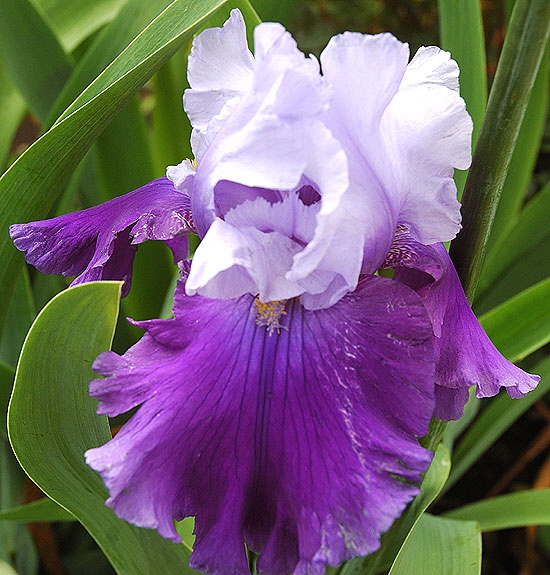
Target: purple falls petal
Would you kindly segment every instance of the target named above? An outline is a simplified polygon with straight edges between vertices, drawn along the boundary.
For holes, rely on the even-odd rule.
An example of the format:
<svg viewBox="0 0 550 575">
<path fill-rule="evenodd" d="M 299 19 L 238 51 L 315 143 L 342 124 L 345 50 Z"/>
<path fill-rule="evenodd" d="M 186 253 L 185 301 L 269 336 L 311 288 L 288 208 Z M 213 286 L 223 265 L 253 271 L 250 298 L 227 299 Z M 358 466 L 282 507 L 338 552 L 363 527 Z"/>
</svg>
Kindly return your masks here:
<svg viewBox="0 0 550 575">
<path fill-rule="evenodd" d="M 475 384 L 477 397 L 495 396 L 501 387 L 505 387 L 510 397 L 519 398 L 535 388 L 540 378 L 525 372 L 506 359 L 491 342 L 471 309 L 449 255 L 442 244 L 426 246 L 414 240 L 404 229 L 399 229 L 384 267 L 395 268 L 394 279 L 414 289 L 421 296 L 433 323 L 435 348 L 438 359 L 436 374 L 436 409 L 435 416 L 445 420 L 458 419 L 468 398 L 467 389 Z"/>
<path fill-rule="evenodd" d="M 247 575 L 249 570 L 244 544 L 260 555 L 257 569 L 264 575 L 323 575 L 327 564 L 336 565 L 355 556 L 368 554 L 379 547 L 379 538 L 418 491 L 416 484 L 431 461 L 431 453 L 419 446 L 417 438 L 426 433 L 434 405 L 433 391 L 434 363 L 431 323 L 418 296 L 410 289 L 386 278 L 370 277 L 361 281 L 357 290 L 326 310 L 308 311 L 295 300 L 287 302 L 278 333 L 257 324 L 254 297 L 246 295 L 234 300 L 212 300 L 197 296 L 186 296 L 182 285 L 177 289 L 175 319 L 138 322 L 148 333 L 122 357 L 110 352 L 100 355 L 93 368 L 107 378 L 92 381 L 90 393 L 100 399 L 99 412 L 114 415 L 141 404 L 137 412 L 108 444 L 86 452 L 87 463 L 101 474 L 110 492 L 108 503 L 118 515 L 135 524 L 156 529 L 165 537 L 179 541 L 172 520 L 196 515 L 196 542 L 190 565 L 194 568 L 214 575 Z"/>
<path fill-rule="evenodd" d="M 133 260 L 138 244 L 150 239 L 165 240 L 173 251 L 176 262 L 187 257 L 187 233 L 194 231 L 189 196 L 176 190 L 171 181 L 166 178 L 161 178 L 125 195 L 116 198 L 98 206 L 46 220 L 10 226 L 10 234 L 18 250 L 25 252 L 26 261 L 35 266 L 40 272 L 77 276 L 71 285 L 98 280 L 124 280 L 123 295 L 129 292 Z"/>
</svg>

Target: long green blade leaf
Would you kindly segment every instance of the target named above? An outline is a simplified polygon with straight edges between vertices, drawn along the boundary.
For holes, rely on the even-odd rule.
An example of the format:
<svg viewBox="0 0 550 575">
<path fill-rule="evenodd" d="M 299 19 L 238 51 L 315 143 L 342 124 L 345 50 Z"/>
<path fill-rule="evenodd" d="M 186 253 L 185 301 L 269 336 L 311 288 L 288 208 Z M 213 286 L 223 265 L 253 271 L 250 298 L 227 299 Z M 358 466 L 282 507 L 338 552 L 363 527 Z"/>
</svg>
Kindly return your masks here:
<svg viewBox="0 0 550 575">
<path fill-rule="evenodd" d="M 479 522 L 482 532 L 534 525 L 550 525 L 550 489 L 543 489 L 539 490 L 531 490 L 499 496 L 481 501 L 455 509 L 445 514 L 445 517 L 463 520 L 473 520 Z"/>
<path fill-rule="evenodd" d="M 106 491 L 99 476 L 85 464 L 83 455 L 86 450 L 104 444 L 110 437 L 107 417 L 95 415 L 96 401 L 87 394 L 88 381 L 93 375 L 91 364 L 99 352 L 109 348 L 118 312 L 120 282 L 96 282 L 73 287 L 56 296 L 38 316 L 26 340 L 18 367 L 8 418 L 9 437 L 15 453 L 21 465 L 37 485 L 52 499 L 74 514 L 94 537 L 120 575 L 149 575 L 153 573 L 187 573 L 187 555 L 184 547 L 164 540 L 154 531 L 137 528 L 120 519 L 105 505 Z"/>
<path fill-rule="evenodd" d="M 550 32 L 550 3 L 546 0 L 517 0 L 506 37 L 489 100 L 486 113 L 467 180 L 463 200 L 463 230 L 452 244 L 451 253 L 469 299 L 474 295 L 495 213 L 519 131 Z"/>
<path fill-rule="evenodd" d="M 547 279 L 526 290 L 480 317 L 480 322 L 495 345 L 503 355 L 511 361 L 515 362 L 523 359 L 550 341 L 550 305 L 550 279 Z"/>
<path fill-rule="evenodd" d="M 46 497 L 34 502 L 19 506 L 15 508 L 0 511 L 0 521 L 46 522 L 72 521 L 75 519 L 73 515 L 54 501 Z"/>
<path fill-rule="evenodd" d="M 473 145 L 475 145 L 484 116 L 487 98 L 487 86 L 485 45 L 480 0 L 463 0 L 459 3 L 454 0 L 438 0 L 441 48 L 451 52 L 452 57 L 458 62 L 460 69 L 460 90 L 474 123 Z M 456 172 L 455 177 L 460 198 L 466 177 L 466 172 Z"/>
<path fill-rule="evenodd" d="M 13 81 L 31 109 L 41 122 L 45 121 L 49 111 L 62 87 L 71 74 L 73 63 L 64 51 L 46 19 L 29 0 L 0 1 L 0 52 L 4 64 L 9 71 Z"/>
</svg>

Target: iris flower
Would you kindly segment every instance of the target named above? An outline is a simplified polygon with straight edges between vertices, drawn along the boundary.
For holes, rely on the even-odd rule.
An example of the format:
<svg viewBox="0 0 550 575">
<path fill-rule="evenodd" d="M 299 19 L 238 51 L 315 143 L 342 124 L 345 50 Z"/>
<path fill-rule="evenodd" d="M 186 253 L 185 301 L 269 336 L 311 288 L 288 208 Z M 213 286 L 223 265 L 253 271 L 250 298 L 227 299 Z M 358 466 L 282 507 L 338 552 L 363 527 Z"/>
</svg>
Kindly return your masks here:
<svg viewBox="0 0 550 575">
<path fill-rule="evenodd" d="M 222 28 L 207 29 L 195 39 L 189 60 L 189 88 L 183 104 L 193 126 L 192 143 L 195 159 L 167 169 L 167 176 L 102 205 L 54 219 L 11 226 L 13 242 L 40 271 L 76 276 L 74 283 L 105 279 L 124 279 L 127 292 L 136 245 L 151 238 L 168 242 L 182 271 L 175 294 L 174 318 L 134 322 L 146 335 L 123 355 L 103 352 L 92 366 L 103 378 L 91 381 L 90 393 L 99 399 L 98 413 L 114 416 L 140 406 L 111 442 L 86 452 L 87 463 L 100 473 L 110 493 L 107 503 L 121 518 L 179 542 L 174 520 L 194 515 L 196 540 L 190 566 L 213 575 L 249 574 L 246 547 L 258 554 L 257 570 L 264 575 L 320 575 L 330 566 L 377 550 L 381 536 L 415 495 L 433 454 L 419 445 L 432 417 L 458 419 L 473 384 L 478 397 L 495 395 L 504 386 L 512 397 L 524 396 L 538 381 L 504 359 L 489 341 L 471 310 L 443 243 L 454 238 L 461 226 L 453 171 L 469 167 L 472 123 L 459 92 L 457 64 L 438 47 L 422 47 L 410 61 L 408 47 L 389 34 L 345 33 L 332 38 L 318 60 L 304 56 L 281 25 L 266 22 L 254 30 L 255 55 L 248 50 L 242 14 L 235 10 Z M 187 261 L 187 233 L 197 233 L 202 240 L 191 262 Z"/>
</svg>

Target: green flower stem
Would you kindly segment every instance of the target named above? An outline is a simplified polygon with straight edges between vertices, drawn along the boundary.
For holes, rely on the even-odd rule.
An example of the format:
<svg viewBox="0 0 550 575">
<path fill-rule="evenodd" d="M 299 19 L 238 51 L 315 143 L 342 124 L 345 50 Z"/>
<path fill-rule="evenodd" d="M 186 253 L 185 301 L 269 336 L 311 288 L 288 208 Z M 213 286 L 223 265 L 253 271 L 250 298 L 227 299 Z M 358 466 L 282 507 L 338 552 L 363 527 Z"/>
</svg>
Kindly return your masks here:
<svg viewBox="0 0 550 575">
<path fill-rule="evenodd" d="M 451 247 L 451 255 L 467 295 L 472 301 L 485 254 L 487 241 L 518 134 L 550 32 L 550 2 L 546 0 L 517 0 L 509 25 L 477 145 L 463 195 L 463 230 Z"/>
</svg>

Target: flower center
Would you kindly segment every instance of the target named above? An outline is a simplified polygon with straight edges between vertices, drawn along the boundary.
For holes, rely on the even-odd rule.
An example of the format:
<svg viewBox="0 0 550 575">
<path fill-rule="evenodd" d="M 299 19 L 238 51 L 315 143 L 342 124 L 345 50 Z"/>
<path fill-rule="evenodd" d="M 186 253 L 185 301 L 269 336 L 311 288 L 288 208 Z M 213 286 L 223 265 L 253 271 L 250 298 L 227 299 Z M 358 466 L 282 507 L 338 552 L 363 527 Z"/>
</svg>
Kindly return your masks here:
<svg viewBox="0 0 550 575">
<path fill-rule="evenodd" d="M 267 331 L 270 336 L 276 331 L 279 335 L 282 328 L 288 330 L 288 327 L 281 325 L 280 320 L 281 317 L 286 314 L 285 308 L 286 304 L 286 300 L 279 300 L 266 303 L 260 301 L 259 297 L 256 297 L 254 301 L 254 309 L 256 317 L 256 325 L 261 326 L 265 326 Z"/>
</svg>

